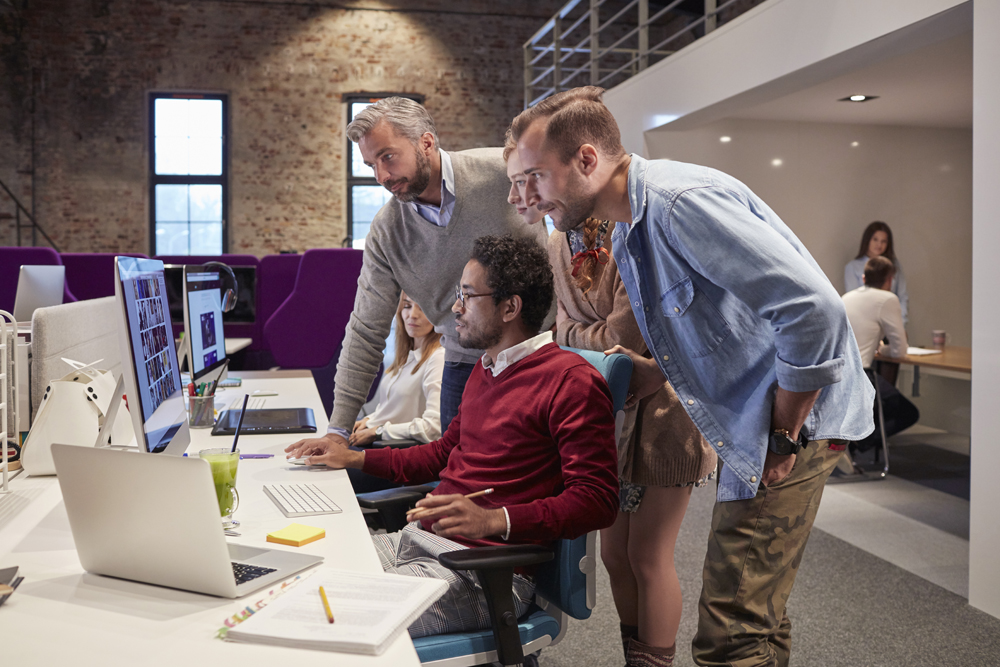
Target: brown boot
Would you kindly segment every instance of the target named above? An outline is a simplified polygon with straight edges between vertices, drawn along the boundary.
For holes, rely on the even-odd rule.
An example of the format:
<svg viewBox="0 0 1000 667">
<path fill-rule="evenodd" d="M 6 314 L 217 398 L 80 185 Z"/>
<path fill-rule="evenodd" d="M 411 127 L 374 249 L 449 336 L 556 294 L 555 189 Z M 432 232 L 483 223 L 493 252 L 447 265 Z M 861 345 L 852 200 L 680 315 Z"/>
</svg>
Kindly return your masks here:
<svg viewBox="0 0 1000 667">
<path fill-rule="evenodd" d="M 649 646 L 642 643 L 636 638 L 632 638 L 629 644 L 626 656 L 626 667 L 672 667 L 676 644 L 667 648 Z"/>
<path fill-rule="evenodd" d="M 629 643 L 637 638 L 639 628 L 635 625 L 627 625 L 623 623 L 620 623 L 620 629 L 623 648 L 623 654 L 627 660 L 628 655 Z"/>
</svg>

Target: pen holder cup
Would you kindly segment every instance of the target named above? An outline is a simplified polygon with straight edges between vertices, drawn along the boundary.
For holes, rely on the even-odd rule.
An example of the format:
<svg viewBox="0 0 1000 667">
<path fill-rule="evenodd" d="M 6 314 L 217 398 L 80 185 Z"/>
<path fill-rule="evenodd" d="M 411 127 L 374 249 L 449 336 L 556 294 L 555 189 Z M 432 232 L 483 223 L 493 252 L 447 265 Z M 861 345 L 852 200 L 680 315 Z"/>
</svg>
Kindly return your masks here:
<svg viewBox="0 0 1000 667">
<path fill-rule="evenodd" d="M 197 396 L 188 396 L 188 422 L 190 428 L 210 428 L 214 426 L 215 422 L 214 397 L 210 396 L 199 397 Z"/>
</svg>

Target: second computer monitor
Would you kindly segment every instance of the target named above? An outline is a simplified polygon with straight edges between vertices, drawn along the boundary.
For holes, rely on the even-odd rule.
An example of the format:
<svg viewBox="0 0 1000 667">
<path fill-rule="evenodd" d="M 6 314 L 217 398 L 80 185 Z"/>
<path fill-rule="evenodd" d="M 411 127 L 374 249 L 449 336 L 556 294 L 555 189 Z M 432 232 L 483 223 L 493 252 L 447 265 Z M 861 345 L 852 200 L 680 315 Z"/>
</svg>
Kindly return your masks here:
<svg viewBox="0 0 1000 667">
<path fill-rule="evenodd" d="M 221 288 L 222 284 L 219 270 L 213 266 L 184 265 L 183 294 L 185 336 L 189 354 L 188 358 L 192 382 L 196 382 L 205 376 L 222 367 L 226 358 L 222 311 Z"/>
</svg>

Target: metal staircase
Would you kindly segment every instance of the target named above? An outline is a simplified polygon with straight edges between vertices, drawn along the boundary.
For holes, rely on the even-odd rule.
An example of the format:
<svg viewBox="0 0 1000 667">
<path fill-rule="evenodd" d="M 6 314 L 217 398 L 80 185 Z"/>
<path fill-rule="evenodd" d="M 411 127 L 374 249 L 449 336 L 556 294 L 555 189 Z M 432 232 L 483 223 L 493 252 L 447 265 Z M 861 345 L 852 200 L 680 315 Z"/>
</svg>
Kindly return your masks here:
<svg viewBox="0 0 1000 667">
<path fill-rule="evenodd" d="M 14 220 L 15 245 L 19 247 L 23 245 L 37 246 L 39 234 L 43 237 L 50 247 L 59 252 L 61 251 L 51 238 L 37 222 L 33 216 L 14 194 L 6 184 L 0 181 L 0 187 L 15 205 L 15 210 L 13 214 L 7 213 L 0 213 L 0 220 Z M 28 235 L 21 233 L 25 230 L 30 230 L 30 244 L 26 244 L 23 237 Z M 28 221 L 24 224 L 22 220 Z"/>
</svg>

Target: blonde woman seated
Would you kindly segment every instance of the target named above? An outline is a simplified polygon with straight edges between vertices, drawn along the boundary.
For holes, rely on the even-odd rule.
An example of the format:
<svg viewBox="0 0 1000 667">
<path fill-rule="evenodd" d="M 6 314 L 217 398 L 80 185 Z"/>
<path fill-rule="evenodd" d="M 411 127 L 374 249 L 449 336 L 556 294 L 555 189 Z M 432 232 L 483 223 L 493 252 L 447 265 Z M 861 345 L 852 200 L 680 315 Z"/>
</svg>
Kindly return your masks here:
<svg viewBox="0 0 1000 667">
<path fill-rule="evenodd" d="M 393 364 L 384 372 L 377 391 L 378 405 L 372 413 L 355 424 L 348 443 L 355 448 L 363 448 L 378 440 L 413 440 L 423 444 L 441 438 L 440 403 L 441 378 L 444 366 L 444 350 L 440 343 L 440 337 L 419 306 L 404 293 L 401 297 L 396 314 L 396 352 Z M 368 476 L 358 470 L 350 470 L 349 474 L 356 492 L 360 493 L 398 486 L 385 480 Z"/>
</svg>

